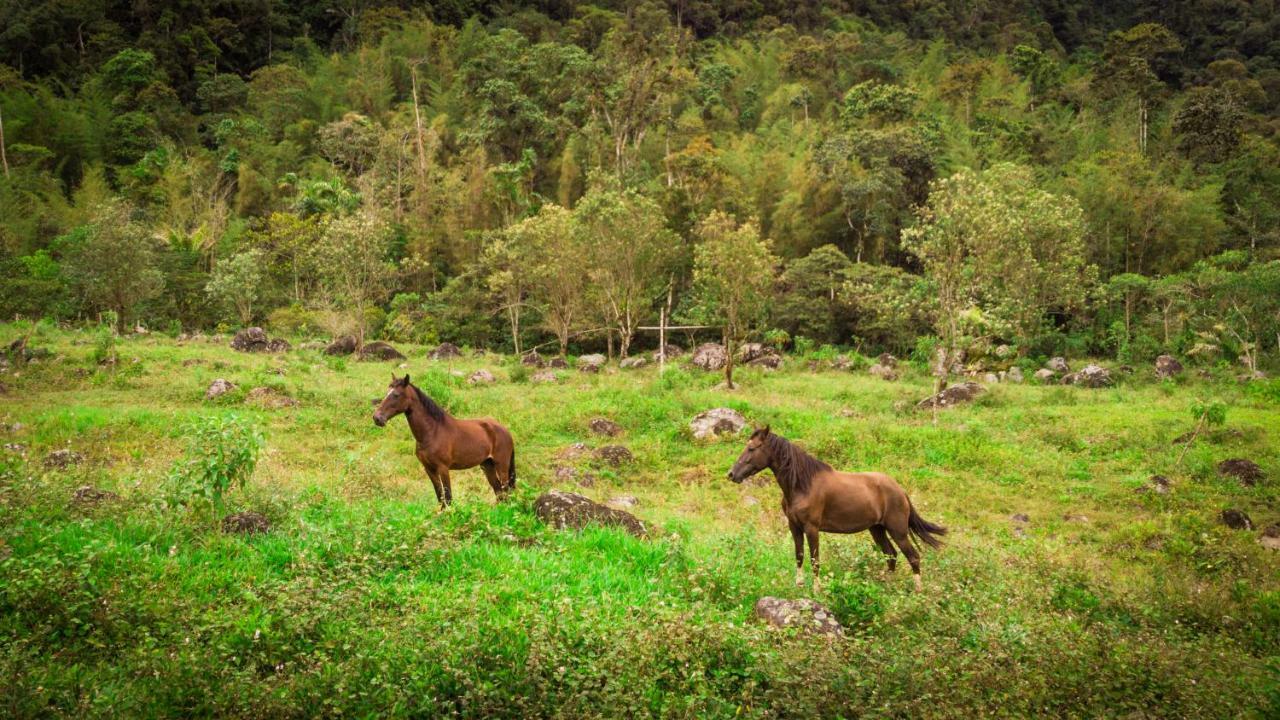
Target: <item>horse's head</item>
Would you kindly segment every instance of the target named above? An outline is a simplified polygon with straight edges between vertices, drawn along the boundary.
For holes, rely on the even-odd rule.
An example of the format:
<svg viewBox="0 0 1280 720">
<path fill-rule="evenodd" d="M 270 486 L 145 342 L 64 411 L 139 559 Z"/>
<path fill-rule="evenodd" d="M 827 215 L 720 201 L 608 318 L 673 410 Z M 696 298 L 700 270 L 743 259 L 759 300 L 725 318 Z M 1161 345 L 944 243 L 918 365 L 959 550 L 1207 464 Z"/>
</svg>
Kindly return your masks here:
<svg viewBox="0 0 1280 720">
<path fill-rule="evenodd" d="M 744 450 L 728 473 L 728 478 L 736 483 L 740 483 L 769 466 L 771 456 L 767 441 L 771 432 L 770 426 L 755 429 L 750 437 Z"/>
<path fill-rule="evenodd" d="M 412 388 L 408 373 L 402 378 L 396 378 L 393 373 L 391 382 L 388 387 L 388 391 L 373 415 L 373 422 L 380 427 L 385 426 L 386 422 L 396 416 L 410 409 Z"/>
</svg>

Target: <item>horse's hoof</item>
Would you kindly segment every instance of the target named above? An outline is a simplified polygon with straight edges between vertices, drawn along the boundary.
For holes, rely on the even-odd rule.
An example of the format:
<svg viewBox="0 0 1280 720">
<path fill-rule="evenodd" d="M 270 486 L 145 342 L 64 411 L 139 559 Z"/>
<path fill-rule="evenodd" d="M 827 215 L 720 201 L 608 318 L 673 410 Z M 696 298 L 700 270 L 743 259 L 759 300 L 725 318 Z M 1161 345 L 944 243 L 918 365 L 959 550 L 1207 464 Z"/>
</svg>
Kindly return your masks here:
<svg viewBox="0 0 1280 720">
<path fill-rule="evenodd" d="M 804 587 L 804 577 L 802 571 L 797 570 L 795 577 L 795 583 L 796 587 L 800 588 Z"/>
<path fill-rule="evenodd" d="M 923 592 L 923 587 L 921 577 L 918 575 L 913 575 L 915 591 L 919 592 Z"/>
</svg>

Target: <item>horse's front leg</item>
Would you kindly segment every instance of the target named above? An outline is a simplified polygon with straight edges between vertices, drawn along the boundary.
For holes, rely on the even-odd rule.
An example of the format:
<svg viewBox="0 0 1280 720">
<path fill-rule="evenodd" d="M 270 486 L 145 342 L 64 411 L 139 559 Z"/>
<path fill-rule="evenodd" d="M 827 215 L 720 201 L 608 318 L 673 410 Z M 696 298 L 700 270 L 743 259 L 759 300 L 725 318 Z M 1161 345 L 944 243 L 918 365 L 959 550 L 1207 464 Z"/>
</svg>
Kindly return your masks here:
<svg viewBox="0 0 1280 720">
<path fill-rule="evenodd" d="M 451 482 L 449 470 L 447 466 L 437 467 L 437 474 L 439 475 L 441 484 L 443 487 L 443 506 L 447 508 L 452 504 L 451 486 Z"/>
<path fill-rule="evenodd" d="M 803 527 L 796 523 L 791 523 L 790 528 L 793 540 L 796 565 L 795 583 L 797 587 L 803 587 L 804 582 L 802 569 L 804 556 L 804 536 Z"/>
<path fill-rule="evenodd" d="M 819 528 L 815 525 L 807 525 L 804 530 L 808 541 L 810 551 L 811 569 L 813 576 L 813 591 L 815 595 L 820 592 L 820 584 L 819 577 L 820 573 L 819 552 Z"/>
<path fill-rule="evenodd" d="M 423 452 L 419 452 L 418 457 L 424 468 L 431 482 L 436 495 L 438 503 L 442 509 L 445 503 L 441 481 L 432 464 Z"/>
</svg>

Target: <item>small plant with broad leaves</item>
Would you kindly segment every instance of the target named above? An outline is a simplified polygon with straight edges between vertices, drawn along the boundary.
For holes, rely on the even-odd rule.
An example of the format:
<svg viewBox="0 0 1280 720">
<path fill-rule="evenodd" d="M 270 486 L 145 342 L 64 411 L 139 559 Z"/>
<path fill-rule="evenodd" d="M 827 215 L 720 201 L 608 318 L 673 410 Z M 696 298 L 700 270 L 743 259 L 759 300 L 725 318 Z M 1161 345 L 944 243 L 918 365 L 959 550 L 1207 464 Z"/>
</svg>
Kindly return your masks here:
<svg viewBox="0 0 1280 720">
<path fill-rule="evenodd" d="M 175 463 L 168 475 L 166 499 L 170 505 L 186 505 L 195 502 L 209 502 L 218 510 L 223 509 L 225 496 L 231 489 L 242 487 L 254 471 L 260 453 L 264 445 L 264 438 L 260 430 L 249 421 L 234 414 L 206 417 L 194 423 L 188 430 L 189 446 L 184 458 Z"/>
</svg>

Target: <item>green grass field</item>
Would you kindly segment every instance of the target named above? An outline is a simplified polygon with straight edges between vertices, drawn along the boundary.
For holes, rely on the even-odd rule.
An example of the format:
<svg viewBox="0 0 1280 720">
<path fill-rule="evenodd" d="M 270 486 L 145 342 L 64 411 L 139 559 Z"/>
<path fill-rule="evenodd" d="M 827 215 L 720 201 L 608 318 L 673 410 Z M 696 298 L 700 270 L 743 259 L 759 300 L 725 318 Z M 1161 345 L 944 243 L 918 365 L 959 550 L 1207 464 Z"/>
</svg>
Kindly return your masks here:
<svg viewBox="0 0 1280 720">
<path fill-rule="evenodd" d="M 721 377 L 678 368 L 584 374 L 565 370 L 560 385 L 532 385 L 510 359 L 491 355 L 434 363 L 419 346 L 404 348 L 414 380 L 458 416 L 490 415 L 508 424 L 517 441 L 520 485 L 512 500 L 497 506 L 480 470 L 454 472 L 455 507 L 441 514 L 401 418 L 379 430 L 369 417 L 396 365 L 329 358 L 313 351 L 244 356 L 216 342 L 148 338 L 121 340 L 117 366 L 99 368 L 92 334 L 44 330 L 31 340 L 56 356 L 0 375 L 4 450 L 0 450 L 0 716 L 467 717 L 1276 717 L 1280 712 L 1280 553 L 1260 545 L 1260 532 L 1230 530 L 1217 521 L 1224 507 L 1244 509 L 1259 529 L 1280 521 L 1280 384 L 1187 376 L 1158 384 L 1145 368 L 1111 390 L 1000 384 L 969 406 L 932 414 L 911 409 L 932 384 L 920 367 L 891 384 L 858 372 L 812 371 L 794 357 L 781 372 L 741 371 L 738 391 L 717 390 Z M 850 629 L 846 640 L 817 639 L 768 628 L 751 616 L 760 595 L 795 597 L 790 541 L 769 473 L 741 487 L 723 478 L 746 438 L 695 443 L 686 426 L 696 412 L 724 404 L 792 439 L 839 468 L 885 470 L 904 484 L 924 517 L 951 528 L 946 548 L 924 552 L 925 593 L 914 593 L 905 563 L 888 578 L 869 535 L 823 536 L 824 586 L 819 597 Z M 184 452 L 186 430 L 203 416 L 234 414 L 253 420 L 266 440 L 250 483 L 228 494 L 224 511 L 261 510 L 275 527 L 251 538 L 225 534 L 210 503 L 166 504 L 166 476 Z M 544 527 L 531 511 L 536 494 L 555 486 L 601 499 L 633 494 L 635 514 L 658 529 L 646 541 L 607 528 L 565 533 Z M 558 452 L 579 442 L 626 444 L 637 460 L 619 469 L 596 468 L 590 489 L 555 481 Z M 1175 466 L 1197 400 L 1227 403 L 1226 424 L 1203 435 Z M 1231 456 L 1254 459 L 1269 476 L 1254 488 L 1217 475 L 1216 463 Z M 297 408 L 269 409 L 245 401 L 249 388 L 270 386 L 299 400 Z M 592 437 L 588 422 L 606 416 L 626 429 L 617 441 Z M 73 491 L 84 484 L 119 494 L 119 501 L 73 503 Z M 64 446 L 85 456 L 64 470 L 45 467 L 45 455 Z M 217 401 L 204 401 L 205 388 L 219 376 L 240 387 Z M 471 387 L 460 377 L 481 366 L 499 377 L 493 386 Z M 1169 495 L 1137 491 L 1157 472 L 1173 480 Z M 0 326 L 6 344 L 20 330 Z"/>
</svg>

